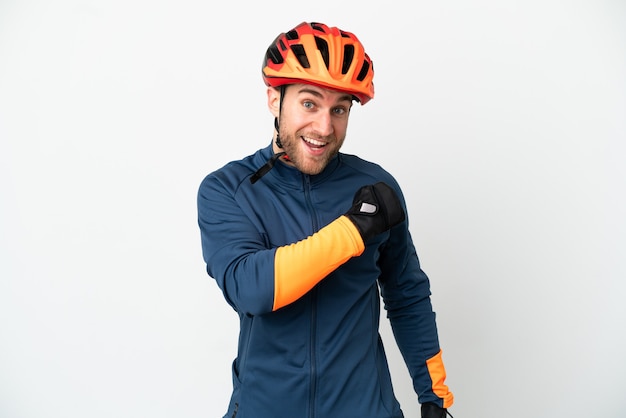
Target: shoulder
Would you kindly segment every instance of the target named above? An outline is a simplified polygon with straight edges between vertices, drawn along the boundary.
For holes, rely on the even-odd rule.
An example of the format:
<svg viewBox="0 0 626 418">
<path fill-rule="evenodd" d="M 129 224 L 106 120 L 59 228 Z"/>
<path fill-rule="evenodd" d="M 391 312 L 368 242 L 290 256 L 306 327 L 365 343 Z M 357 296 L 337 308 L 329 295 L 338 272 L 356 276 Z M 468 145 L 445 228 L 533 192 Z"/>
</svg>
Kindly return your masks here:
<svg viewBox="0 0 626 418">
<path fill-rule="evenodd" d="M 348 169 L 352 170 L 361 174 L 364 178 L 369 180 L 369 182 L 373 183 L 381 181 L 386 183 L 395 188 L 399 189 L 398 183 L 392 174 L 387 170 L 377 163 L 369 161 L 355 155 L 341 153 L 342 164 Z"/>
<path fill-rule="evenodd" d="M 221 167 L 211 172 L 204 177 L 200 185 L 200 190 L 208 188 L 215 188 L 217 187 L 232 191 L 234 193 L 244 181 L 249 178 L 256 169 L 255 160 L 259 158 L 260 150 L 255 153 L 238 160 L 234 160 L 227 163 Z"/>
</svg>

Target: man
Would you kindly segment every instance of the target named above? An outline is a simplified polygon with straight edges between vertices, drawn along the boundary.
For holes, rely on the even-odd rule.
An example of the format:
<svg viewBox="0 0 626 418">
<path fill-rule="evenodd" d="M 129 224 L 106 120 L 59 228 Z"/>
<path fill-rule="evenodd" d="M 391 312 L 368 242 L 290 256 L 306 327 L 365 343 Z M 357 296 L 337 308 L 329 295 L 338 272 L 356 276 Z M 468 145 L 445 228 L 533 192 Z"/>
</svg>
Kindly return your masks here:
<svg viewBox="0 0 626 418">
<path fill-rule="evenodd" d="M 234 161 L 205 177 L 198 192 L 198 211 L 203 253 L 209 275 L 214 278 L 241 320 L 238 353 L 232 367 L 233 391 L 225 418 L 396 418 L 404 417 L 394 393 L 379 330 L 380 298 L 381 294 L 395 337 L 411 375 L 424 418 L 443 418 L 454 399 L 444 382 L 445 373 L 430 296 L 429 280 L 421 268 L 408 230 L 405 203 L 396 180 L 379 166 L 339 151 L 344 141 L 353 100 L 364 104 L 374 97 L 373 65 L 358 39 L 351 33 L 319 23 L 304 23 L 277 37 L 267 50 L 261 71 L 267 87 L 268 106 L 276 121 L 271 145 L 239 161 Z"/>
</svg>

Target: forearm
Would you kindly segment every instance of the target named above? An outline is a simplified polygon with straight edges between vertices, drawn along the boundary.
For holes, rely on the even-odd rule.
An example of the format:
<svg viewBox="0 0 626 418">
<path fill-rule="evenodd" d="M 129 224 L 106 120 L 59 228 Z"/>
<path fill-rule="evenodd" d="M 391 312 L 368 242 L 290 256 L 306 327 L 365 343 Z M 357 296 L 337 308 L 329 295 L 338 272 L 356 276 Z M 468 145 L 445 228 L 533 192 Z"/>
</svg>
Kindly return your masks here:
<svg viewBox="0 0 626 418">
<path fill-rule="evenodd" d="M 329 274 L 351 258 L 360 255 L 364 249 L 364 243 L 355 225 L 346 216 L 342 216 L 337 219 L 311 236 L 297 243 L 277 248 L 275 256 L 274 291 L 274 311 L 293 302 L 304 295 Z"/>
<path fill-rule="evenodd" d="M 450 407 L 453 402 L 453 395 L 445 383 L 446 373 L 441 353 L 434 312 L 420 312 L 404 313 L 390 319 L 394 335 L 413 381 L 414 389 L 418 395 L 420 403 L 433 402 L 444 408 Z M 415 338 L 416 334 L 420 338 Z"/>
<path fill-rule="evenodd" d="M 380 261 L 383 273 L 380 278 L 381 292 L 396 341 L 412 378 L 415 391 L 418 395 L 420 403 L 431 402 L 443 407 L 452 405 L 453 397 L 445 384 L 445 370 L 441 359 L 436 317 L 432 309 L 430 283 L 429 278 L 422 269 L 411 238 L 408 229 L 398 229 L 390 237 L 387 249 L 381 256 Z"/>
<path fill-rule="evenodd" d="M 276 252 L 275 269 L 274 311 L 293 302 L 303 296 L 330 273 L 354 256 L 362 254 L 365 248 L 365 241 L 383 232 L 404 221 L 405 213 L 402 203 L 393 188 L 382 182 L 361 187 L 355 194 L 352 207 L 344 214 L 310 237 L 295 244 L 278 248 Z"/>
</svg>

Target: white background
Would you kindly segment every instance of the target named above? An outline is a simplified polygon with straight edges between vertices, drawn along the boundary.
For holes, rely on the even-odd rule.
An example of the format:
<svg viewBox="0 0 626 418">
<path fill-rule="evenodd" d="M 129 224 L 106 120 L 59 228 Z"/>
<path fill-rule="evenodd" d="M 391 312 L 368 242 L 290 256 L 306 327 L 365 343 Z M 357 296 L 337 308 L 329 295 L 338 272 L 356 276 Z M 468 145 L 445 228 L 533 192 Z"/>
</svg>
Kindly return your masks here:
<svg viewBox="0 0 626 418">
<path fill-rule="evenodd" d="M 355 106 L 344 150 L 379 162 L 396 176 L 406 193 L 412 230 L 424 269 L 431 278 L 449 384 L 457 399 L 451 411 L 457 418 L 626 417 L 626 267 L 626 3 L 620 0 L 568 0 L 404 2 L 334 1 L 213 2 L 196 0 L 158 1 L 0 0 L 0 418 L 222 417 L 230 394 L 230 364 L 235 354 L 238 320 L 204 270 L 194 205 L 198 184 L 207 173 L 270 143 L 272 124 L 260 75 L 261 58 L 273 37 L 305 20 L 317 20 L 358 34 L 375 63 L 377 97 L 364 107 Z M 384 321 L 383 329 L 397 393 L 407 417 L 420 416 L 407 374 Z"/>
</svg>

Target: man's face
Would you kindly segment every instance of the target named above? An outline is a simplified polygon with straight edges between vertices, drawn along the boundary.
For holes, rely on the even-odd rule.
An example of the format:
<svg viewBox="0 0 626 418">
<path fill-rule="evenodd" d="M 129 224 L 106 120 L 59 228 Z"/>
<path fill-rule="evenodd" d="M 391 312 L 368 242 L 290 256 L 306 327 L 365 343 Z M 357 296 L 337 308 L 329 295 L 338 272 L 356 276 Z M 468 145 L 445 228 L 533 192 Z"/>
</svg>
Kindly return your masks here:
<svg viewBox="0 0 626 418">
<path fill-rule="evenodd" d="M 279 114 L 279 129 L 280 137 L 283 148 L 292 164 L 302 172 L 311 175 L 319 174 L 339 151 L 345 139 L 349 115 L 352 104 L 352 96 L 346 93 L 305 84 L 293 84 L 286 87 L 280 114 L 278 113 L 280 98 L 280 90 L 272 88 L 268 89 L 268 104 L 275 117 Z M 274 152 L 280 151 L 274 143 Z"/>
</svg>

